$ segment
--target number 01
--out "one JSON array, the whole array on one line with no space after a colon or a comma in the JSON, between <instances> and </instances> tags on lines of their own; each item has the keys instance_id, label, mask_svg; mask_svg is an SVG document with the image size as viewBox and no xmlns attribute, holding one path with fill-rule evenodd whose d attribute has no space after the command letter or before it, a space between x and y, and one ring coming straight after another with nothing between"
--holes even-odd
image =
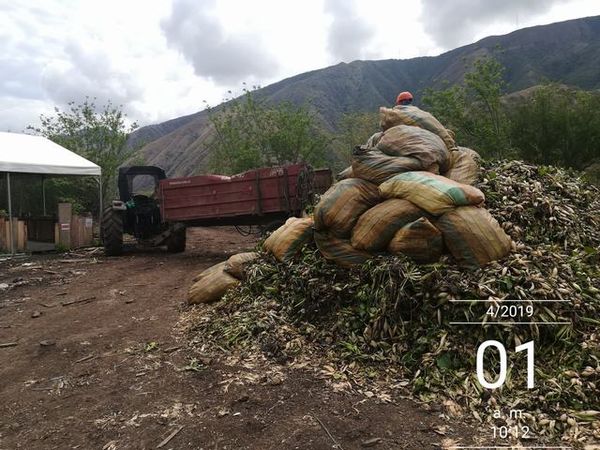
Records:
<instances>
[{"instance_id":1,"label":"number 01","mask_svg":"<svg viewBox=\"0 0 600 450\"><path fill-rule=\"evenodd\" d=\"M495 340L489 340L482 343L477 350L476 365L476 370L478 381L484 388L491 389L496 389L502 386L506 380L507 368L507 357L506 350L503 344ZM488 347L494 347L498 350L500 358L500 369L497 380L490 383L485 378L483 364L484 353ZM527 351L527 388L531 390L534 386L534 342L530 341L515 348L515 352Z\"/></svg>"}]
</instances>

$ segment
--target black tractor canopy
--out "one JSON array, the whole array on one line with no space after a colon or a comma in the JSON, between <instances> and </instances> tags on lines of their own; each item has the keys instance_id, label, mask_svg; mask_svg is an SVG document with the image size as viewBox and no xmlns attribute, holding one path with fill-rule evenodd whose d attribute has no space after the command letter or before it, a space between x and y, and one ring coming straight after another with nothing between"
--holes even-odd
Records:
<instances>
[{"instance_id":1,"label":"black tractor canopy","mask_svg":"<svg viewBox=\"0 0 600 450\"><path fill-rule=\"evenodd\" d=\"M160 180L165 179L166 175L163 169L153 166L132 166L130 167L121 167L119 170L118 184L120 201L128 202L135 194L145 194L149 196L154 192Z\"/></svg>"}]
</instances>

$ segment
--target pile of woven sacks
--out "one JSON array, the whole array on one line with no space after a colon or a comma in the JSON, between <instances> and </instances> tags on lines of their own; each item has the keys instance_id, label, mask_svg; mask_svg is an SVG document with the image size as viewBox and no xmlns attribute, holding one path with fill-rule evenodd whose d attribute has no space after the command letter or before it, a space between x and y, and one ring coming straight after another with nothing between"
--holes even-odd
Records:
<instances>
[{"instance_id":1,"label":"pile of woven sacks","mask_svg":"<svg viewBox=\"0 0 600 450\"><path fill-rule=\"evenodd\" d=\"M352 165L338 175L341 180L335 184L322 196L311 217L290 219L264 242L264 249L282 261L290 260L305 243L313 239L324 257L344 267L359 265L375 255L386 254L405 255L420 263L436 262L446 252L451 253L458 265L476 269L511 252L512 242L497 222L483 206L485 201L484 193L472 185L477 179L479 173L478 154L472 150L456 146L451 132L443 127L432 115L414 106L397 106L392 109L380 108L380 123L383 131L372 136L367 143L354 149Z\"/></svg>"},{"instance_id":2,"label":"pile of woven sacks","mask_svg":"<svg viewBox=\"0 0 600 450\"><path fill-rule=\"evenodd\" d=\"M445 253L450 253L459 266L477 268L507 255L514 244L484 206L485 195L473 185L479 176L479 155L473 150L456 146L452 133L446 129L430 114L414 106L397 106L391 109L380 107L381 132L374 134L366 144L354 149L352 165L338 175L339 180L321 198L311 217L291 218L264 241L263 249L281 261L291 261L304 245L314 241L322 256L346 268L360 265L377 254L405 255L422 264L435 262ZM243 266L257 257L257 253L245 253L210 268L198 275L188 293L188 303L201 303L215 301L244 278Z\"/></svg>"}]
</instances>

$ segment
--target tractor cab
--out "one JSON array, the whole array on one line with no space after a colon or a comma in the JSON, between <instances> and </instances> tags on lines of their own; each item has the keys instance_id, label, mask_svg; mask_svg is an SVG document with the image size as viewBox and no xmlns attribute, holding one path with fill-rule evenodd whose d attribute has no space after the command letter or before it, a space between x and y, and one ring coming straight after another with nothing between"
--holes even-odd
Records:
<instances>
[{"instance_id":1,"label":"tractor cab","mask_svg":"<svg viewBox=\"0 0 600 450\"><path fill-rule=\"evenodd\" d=\"M120 201L128 202L136 196L155 197L158 189L159 181L165 179L166 175L163 169L152 166L134 166L130 167L123 167L119 169L118 185Z\"/></svg>"},{"instance_id":2,"label":"tractor cab","mask_svg":"<svg viewBox=\"0 0 600 450\"><path fill-rule=\"evenodd\" d=\"M164 170L151 166L132 166L119 169L118 185L120 201L125 212L124 232L142 240L152 237L163 231L163 226L160 214L160 208L157 196L159 181L166 178Z\"/></svg>"},{"instance_id":3,"label":"tractor cab","mask_svg":"<svg viewBox=\"0 0 600 450\"><path fill-rule=\"evenodd\" d=\"M185 227L180 224L169 224L162 220L158 195L160 181L167 177L163 169L151 166L132 166L119 168L118 185L119 199L114 201L104 212L102 224L102 234L106 255L120 255L123 247L123 234L128 234L136 238L139 243L152 246L166 244L169 251L178 252L185 250Z\"/></svg>"}]
</instances>

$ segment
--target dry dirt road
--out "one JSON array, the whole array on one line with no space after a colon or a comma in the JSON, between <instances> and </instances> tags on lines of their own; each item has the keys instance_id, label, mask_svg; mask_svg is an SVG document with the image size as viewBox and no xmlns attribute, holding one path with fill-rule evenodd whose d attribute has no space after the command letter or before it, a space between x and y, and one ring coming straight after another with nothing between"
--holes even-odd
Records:
<instances>
[{"instance_id":1,"label":"dry dirt road","mask_svg":"<svg viewBox=\"0 0 600 450\"><path fill-rule=\"evenodd\" d=\"M189 230L187 252L173 255L160 251L133 250L120 258L106 258L97 253L87 251L66 255L48 255L0 261L0 449L101 449L105 450L154 448L175 449L361 449L435 449L444 436L468 441L472 430L463 425L445 422L438 414L404 399L385 404L356 393L336 392L311 372L283 367L266 369L259 364L241 364L226 356L192 354L177 327L187 288L196 272L254 245L253 239L241 236L230 228Z\"/></svg>"}]
</instances>

